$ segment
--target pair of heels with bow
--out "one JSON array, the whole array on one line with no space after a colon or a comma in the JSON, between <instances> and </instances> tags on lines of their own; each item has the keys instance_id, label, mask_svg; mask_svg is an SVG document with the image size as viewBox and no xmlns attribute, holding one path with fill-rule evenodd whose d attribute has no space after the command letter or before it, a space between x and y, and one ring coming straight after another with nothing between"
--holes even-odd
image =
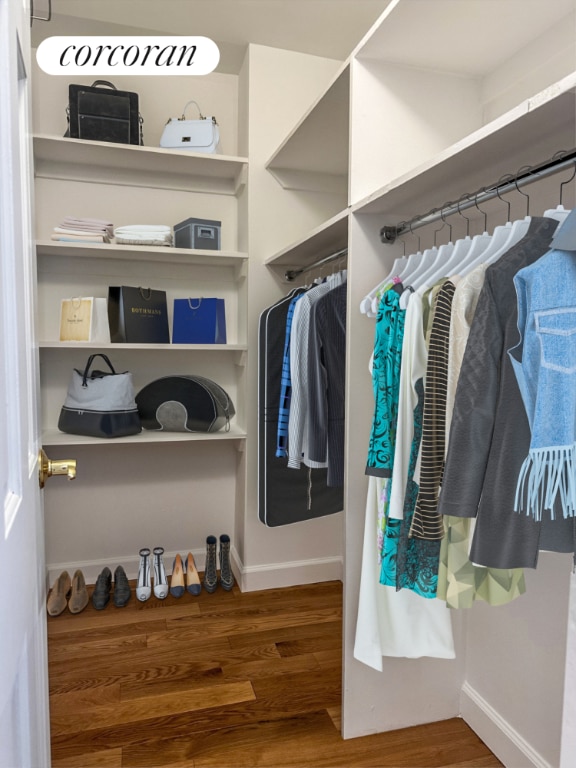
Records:
<instances>
[{"instance_id":1,"label":"pair of heels with bow","mask_svg":"<svg viewBox=\"0 0 576 768\"><path fill-rule=\"evenodd\" d=\"M170 594L175 597L181 597L186 590L193 595L198 595L201 590L201 586L193 555L189 553L184 562L179 553L174 560L170 588L163 559L164 547L155 547L152 551L148 548L144 548L139 551L140 560L136 591L137 600L144 602L148 600L153 592L155 597L162 600ZM153 589L151 579L153 573Z\"/></svg>"}]
</instances>

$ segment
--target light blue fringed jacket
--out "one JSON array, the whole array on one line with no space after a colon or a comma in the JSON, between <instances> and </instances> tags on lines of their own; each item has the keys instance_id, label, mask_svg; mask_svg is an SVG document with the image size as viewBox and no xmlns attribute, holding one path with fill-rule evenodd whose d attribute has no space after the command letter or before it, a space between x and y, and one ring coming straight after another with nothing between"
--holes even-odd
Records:
<instances>
[{"instance_id":1,"label":"light blue fringed jacket","mask_svg":"<svg viewBox=\"0 0 576 768\"><path fill-rule=\"evenodd\" d=\"M576 516L576 251L551 250L535 263L519 271L514 278L518 303L518 326L521 341L508 351L514 368L531 428L530 450L520 470L516 493L515 508L540 520L545 509L554 515L554 500L559 497L565 518Z\"/></svg>"}]
</instances>

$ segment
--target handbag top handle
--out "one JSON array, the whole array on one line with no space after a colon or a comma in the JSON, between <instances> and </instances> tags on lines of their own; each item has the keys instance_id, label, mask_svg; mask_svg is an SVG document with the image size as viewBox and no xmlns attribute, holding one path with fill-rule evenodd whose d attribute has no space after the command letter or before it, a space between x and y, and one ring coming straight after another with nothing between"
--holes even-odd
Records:
<instances>
[{"instance_id":1,"label":"handbag top handle","mask_svg":"<svg viewBox=\"0 0 576 768\"><path fill-rule=\"evenodd\" d=\"M117 90L116 86L111 83L110 81L104 80L95 80L90 87L102 86L106 86L111 88L115 90Z\"/></svg>"},{"instance_id":2,"label":"handbag top handle","mask_svg":"<svg viewBox=\"0 0 576 768\"><path fill-rule=\"evenodd\" d=\"M178 119L182 120L186 120L186 115L185 117L186 110L190 104L194 104L195 105L197 109L199 114L199 118L202 120L206 119L204 115L203 116L200 108L198 104L195 100L191 100L186 103L186 104L183 110L181 118Z\"/></svg>"},{"instance_id":3,"label":"handbag top handle","mask_svg":"<svg viewBox=\"0 0 576 768\"><path fill-rule=\"evenodd\" d=\"M82 378L82 386L87 388L87 381L90 369L93 362L96 357L100 357L107 363L113 375L117 374L112 364L109 359L105 354L101 353L96 353L91 355L88 359Z\"/></svg>"}]
</instances>

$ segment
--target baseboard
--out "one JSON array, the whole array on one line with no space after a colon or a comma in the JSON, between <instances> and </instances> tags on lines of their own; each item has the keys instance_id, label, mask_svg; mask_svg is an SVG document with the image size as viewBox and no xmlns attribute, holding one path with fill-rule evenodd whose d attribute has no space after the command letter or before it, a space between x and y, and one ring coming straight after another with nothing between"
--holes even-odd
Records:
<instances>
[{"instance_id":1,"label":"baseboard","mask_svg":"<svg viewBox=\"0 0 576 768\"><path fill-rule=\"evenodd\" d=\"M264 564L255 566L245 566L237 560L240 578L239 583L242 591L246 592L277 588L335 580L342 580L343 574L343 562L341 557L331 557L306 560Z\"/></svg>"},{"instance_id":2,"label":"baseboard","mask_svg":"<svg viewBox=\"0 0 576 768\"><path fill-rule=\"evenodd\" d=\"M504 765L508 768L553 768L555 767L533 748L519 732L515 729L470 685L465 681L461 693L461 716Z\"/></svg>"}]
</instances>

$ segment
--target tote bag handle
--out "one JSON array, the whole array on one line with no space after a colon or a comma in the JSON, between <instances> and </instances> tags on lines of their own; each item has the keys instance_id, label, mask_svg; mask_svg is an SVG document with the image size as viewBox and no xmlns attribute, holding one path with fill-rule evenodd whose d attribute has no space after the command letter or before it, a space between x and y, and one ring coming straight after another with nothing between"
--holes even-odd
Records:
<instances>
[{"instance_id":1,"label":"tote bag handle","mask_svg":"<svg viewBox=\"0 0 576 768\"><path fill-rule=\"evenodd\" d=\"M116 372L108 357L104 354L100 353L91 354L88 360L82 376L82 386L87 388L87 381L89 374L90 369L93 362L96 357L101 357L106 363L109 367L112 374L115 376Z\"/></svg>"}]
</instances>

